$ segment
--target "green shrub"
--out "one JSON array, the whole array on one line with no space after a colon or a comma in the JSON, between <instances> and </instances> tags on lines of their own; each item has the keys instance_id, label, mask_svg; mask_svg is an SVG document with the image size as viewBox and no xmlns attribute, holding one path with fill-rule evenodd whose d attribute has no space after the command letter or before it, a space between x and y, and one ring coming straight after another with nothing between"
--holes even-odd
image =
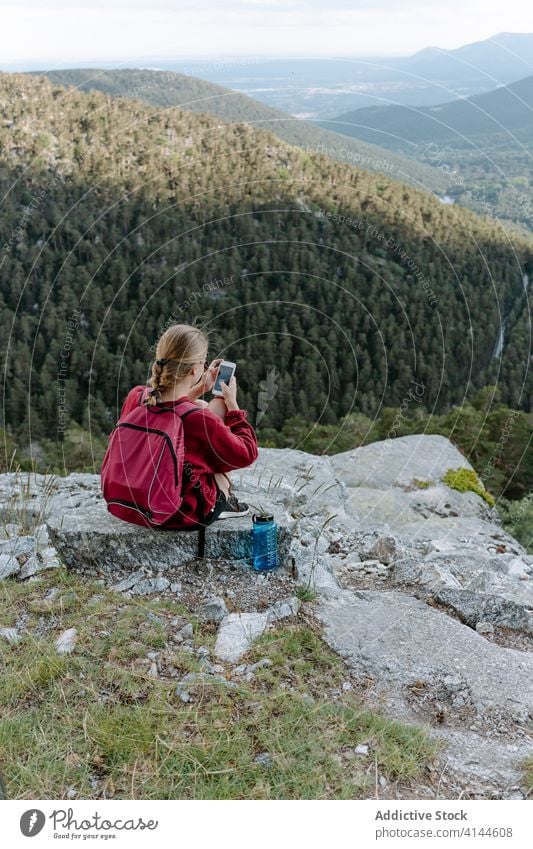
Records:
<instances>
[{"instance_id":1,"label":"green shrub","mask_svg":"<svg viewBox=\"0 0 533 849\"><path fill-rule=\"evenodd\" d=\"M511 501L507 499L500 499L498 503L498 507L502 521L503 527L524 546L529 553L533 555L533 494L530 495L518 501Z\"/></svg>"},{"instance_id":2,"label":"green shrub","mask_svg":"<svg viewBox=\"0 0 533 849\"><path fill-rule=\"evenodd\" d=\"M475 471L464 468L448 469L443 477L443 482L450 487L460 492L472 491L485 500L490 506L494 506L495 501L492 495L484 488Z\"/></svg>"}]
</instances>

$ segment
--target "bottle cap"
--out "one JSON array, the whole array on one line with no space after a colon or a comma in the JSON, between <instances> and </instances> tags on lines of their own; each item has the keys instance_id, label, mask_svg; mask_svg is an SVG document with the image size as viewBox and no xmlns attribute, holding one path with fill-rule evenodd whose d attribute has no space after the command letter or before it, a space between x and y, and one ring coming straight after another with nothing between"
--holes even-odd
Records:
<instances>
[{"instance_id":1,"label":"bottle cap","mask_svg":"<svg viewBox=\"0 0 533 849\"><path fill-rule=\"evenodd\" d=\"M274 520L274 516L272 515L263 515L253 514L252 517L252 521L255 523L264 523L273 522Z\"/></svg>"}]
</instances>

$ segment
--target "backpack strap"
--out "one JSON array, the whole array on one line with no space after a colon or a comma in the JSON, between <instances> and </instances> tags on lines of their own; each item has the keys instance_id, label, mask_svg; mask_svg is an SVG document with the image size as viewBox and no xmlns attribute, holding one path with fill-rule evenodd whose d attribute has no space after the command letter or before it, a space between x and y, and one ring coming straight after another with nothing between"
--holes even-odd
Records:
<instances>
[{"instance_id":1,"label":"backpack strap","mask_svg":"<svg viewBox=\"0 0 533 849\"><path fill-rule=\"evenodd\" d=\"M155 405L149 408L150 412L156 415L170 412L183 418L196 411L203 409L191 401L184 401L171 407L162 407L155 409ZM206 526L202 521L198 531L198 538L197 557L203 559L205 555L205 538ZM143 387L139 394L138 406L141 406L147 396L148 387ZM200 487L199 496L199 500L202 507L203 517L205 520L205 503L203 495ZM188 403L192 404L190 408L181 413L177 412L176 408ZM190 476L191 473L184 466L184 472Z\"/></svg>"},{"instance_id":2,"label":"backpack strap","mask_svg":"<svg viewBox=\"0 0 533 849\"><path fill-rule=\"evenodd\" d=\"M203 559L205 556L205 542L206 526L202 520L199 527L198 536L197 557ZM192 402L190 402L193 406L182 413L177 413L182 419L197 410L201 410L202 408ZM202 491L200 486L199 493L199 501L202 507L203 518L205 521L205 509L206 507ZM185 467L185 473L191 475ZM170 409L175 410L175 407Z\"/></svg>"}]
</instances>

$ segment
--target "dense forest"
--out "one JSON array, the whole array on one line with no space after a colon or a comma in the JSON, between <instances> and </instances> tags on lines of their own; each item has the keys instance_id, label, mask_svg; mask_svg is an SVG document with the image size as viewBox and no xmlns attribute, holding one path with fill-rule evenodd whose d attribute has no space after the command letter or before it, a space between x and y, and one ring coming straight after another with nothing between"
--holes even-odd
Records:
<instances>
[{"instance_id":1,"label":"dense forest","mask_svg":"<svg viewBox=\"0 0 533 849\"><path fill-rule=\"evenodd\" d=\"M489 383L498 384L502 403L530 412L533 400L528 296L523 275L533 273L532 241L527 236L510 239L493 220L448 206L410 186L288 146L266 131L172 108L163 110L96 92L68 91L43 77L1 74L0 79L0 176L3 200L0 216L0 292L5 371L3 420L8 437L20 444L57 437L76 424L98 438L110 430L126 390L147 378L157 336L170 322L195 322L211 335L210 355L236 360L241 404L255 420L261 383L269 396L261 426L279 431L290 417L300 416L318 425L333 425L352 412L374 419L385 407L401 406L417 386L426 411L442 414ZM507 319L503 350L494 355L502 318Z\"/></svg>"}]
</instances>

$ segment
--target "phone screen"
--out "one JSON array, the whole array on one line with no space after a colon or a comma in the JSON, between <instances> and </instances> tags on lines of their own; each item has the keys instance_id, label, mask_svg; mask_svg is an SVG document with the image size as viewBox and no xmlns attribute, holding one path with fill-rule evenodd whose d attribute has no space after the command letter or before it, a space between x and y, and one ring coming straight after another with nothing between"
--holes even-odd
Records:
<instances>
[{"instance_id":1,"label":"phone screen","mask_svg":"<svg viewBox=\"0 0 533 849\"><path fill-rule=\"evenodd\" d=\"M219 370L213 389L213 391L221 392L221 387L220 383L223 381L228 384L234 372L234 367L223 364L221 364Z\"/></svg>"}]
</instances>

